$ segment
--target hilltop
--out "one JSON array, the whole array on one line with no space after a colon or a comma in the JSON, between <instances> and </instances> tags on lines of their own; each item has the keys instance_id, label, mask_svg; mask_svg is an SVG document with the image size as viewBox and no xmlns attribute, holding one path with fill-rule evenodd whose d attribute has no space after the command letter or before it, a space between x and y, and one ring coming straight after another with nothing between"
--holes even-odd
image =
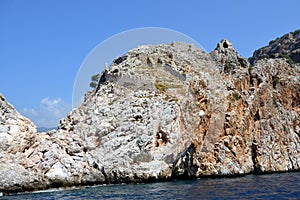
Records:
<instances>
[{"instance_id":1,"label":"hilltop","mask_svg":"<svg viewBox=\"0 0 300 200\"><path fill-rule=\"evenodd\" d=\"M271 41L270 41L268 45L259 49L254 52L252 57L249 59L252 64L257 60L265 58L286 58L291 64L296 63L300 64L300 30L296 30L296 31L291 32L275 39Z\"/></svg>"}]
</instances>

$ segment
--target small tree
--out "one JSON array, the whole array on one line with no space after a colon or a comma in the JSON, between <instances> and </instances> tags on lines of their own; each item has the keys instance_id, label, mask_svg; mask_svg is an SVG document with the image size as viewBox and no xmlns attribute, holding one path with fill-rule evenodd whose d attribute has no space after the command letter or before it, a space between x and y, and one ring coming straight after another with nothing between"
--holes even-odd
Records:
<instances>
[{"instance_id":1,"label":"small tree","mask_svg":"<svg viewBox=\"0 0 300 200\"><path fill-rule=\"evenodd\" d=\"M100 74L96 74L91 77L91 81L89 85L90 85L91 88L96 88L98 84L100 76Z\"/></svg>"},{"instance_id":2,"label":"small tree","mask_svg":"<svg viewBox=\"0 0 300 200\"><path fill-rule=\"evenodd\" d=\"M105 65L105 70L100 74L98 74L92 75L90 84L89 84L92 89L97 88L98 84L103 83L107 81L108 73L108 66L106 62Z\"/></svg>"}]
</instances>

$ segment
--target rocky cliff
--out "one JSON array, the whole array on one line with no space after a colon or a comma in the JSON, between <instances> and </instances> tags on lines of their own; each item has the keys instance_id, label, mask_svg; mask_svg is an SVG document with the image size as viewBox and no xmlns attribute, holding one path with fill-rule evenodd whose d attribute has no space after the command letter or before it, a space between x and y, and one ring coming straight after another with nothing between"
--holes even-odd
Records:
<instances>
[{"instance_id":1,"label":"rocky cliff","mask_svg":"<svg viewBox=\"0 0 300 200\"><path fill-rule=\"evenodd\" d=\"M293 63L300 63L300 30L296 30L296 31L291 32L275 39L269 42L269 45L266 46L259 49L254 52L253 56L249 59L252 64L256 60L258 60L264 58L283 58L287 59L288 62Z\"/></svg>"},{"instance_id":2,"label":"rocky cliff","mask_svg":"<svg viewBox=\"0 0 300 200\"><path fill-rule=\"evenodd\" d=\"M57 131L36 134L34 125L15 111L1 95L1 135L0 146L1 150L0 165L0 190L4 193L44 189L54 187L62 187L110 183L170 180L174 178L190 178L206 176L221 176L296 170L300 170L300 119L300 68L281 58L256 60L254 66L236 52L231 43L223 39L214 51L208 54L190 44L176 43L153 46L140 46L114 61L110 67L101 74L101 79L96 89L87 93L83 104L61 120Z\"/></svg>"}]
</instances>

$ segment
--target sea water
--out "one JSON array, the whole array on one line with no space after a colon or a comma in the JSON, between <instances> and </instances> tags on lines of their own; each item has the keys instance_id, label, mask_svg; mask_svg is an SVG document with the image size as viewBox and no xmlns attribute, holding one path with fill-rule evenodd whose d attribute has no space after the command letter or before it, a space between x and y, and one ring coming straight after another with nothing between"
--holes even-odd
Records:
<instances>
[{"instance_id":1,"label":"sea water","mask_svg":"<svg viewBox=\"0 0 300 200\"><path fill-rule=\"evenodd\" d=\"M44 199L48 200L57 199L94 199L149 199L153 200L158 199L300 199L300 172L295 172L291 173L279 173L263 175L247 175L242 177L222 178L200 178L195 180L177 181L152 183L138 184L129 184L107 185L96 186L87 188L38 192L36 193L26 193L0 197L0 200L5 199Z\"/></svg>"}]
</instances>

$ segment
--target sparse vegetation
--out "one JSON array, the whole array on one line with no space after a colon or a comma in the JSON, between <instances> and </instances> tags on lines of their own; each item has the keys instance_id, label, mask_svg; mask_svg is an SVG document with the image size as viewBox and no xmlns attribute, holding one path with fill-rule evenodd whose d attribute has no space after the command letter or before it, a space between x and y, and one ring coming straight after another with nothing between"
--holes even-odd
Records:
<instances>
[{"instance_id":1,"label":"sparse vegetation","mask_svg":"<svg viewBox=\"0 0 300 200\"><path fill-rule=\"evenodd\" d=\"M253 69L253 66L251 64L248 68L248 72L250 75Z\"/></svg>"},{"instance_id":2,"label":"sparse vegetation","mask_svg":"<svg viewBox=\"0 0 300 200\"><path fill-rule=\"evenodd\" d=\"M233 94L233 96L236 101L240 99L240 94L239 93L235 91Z\"/></svg>"},{"instance_id":3,"label":"sparse vegetation","mask_svg":"<svg viewBox=\"0 0 300 200\"><path fill-rule=\"evenodd\" d=\"M155 83L155 85L156 89L160 91L160 92L164 92L168 89L173 88L180 88L183 86L181 85L176 85L164 83Z\"/></svg>"},{"instance_id":4,"label":"sparse vegetation","mask_svg":"<svg viewBox=\"0 0 300 200\"><path fill-rule=\"evenodd\" d=\"M278 76L274 76L273 78L272 76L272 82L273 88L277 88L275 87L279 84L280 80Z\"/></svg>"},{"instance_id":5,"label":"sparse vegetation","mask_svg":"<svg viewBox=\"0 0 300 200\"><path fill-rule=\"evenodd\" d=\"M233 68L234 70L234 65L232 63L228 58L225 62L224 72L228 72L232 70Z\"/></svg>"},{"instance_id":6,"label":"sparse vegetation","mask_svg":"<svg viewBox=\"0 0 300 200\"><path fill-rule=\"evenodd\" d=\"M164 92L167 88L164 84L155 83L155 85L156 89L160 91L160 92Z\"/></svg>"},{"instance_id":7,"label":"sparse vegetation","mask_svg":"<svg viewBox=\"0 0 300 200\"><path fill-rule=\"evenodd\" d=\"M276 108L277 104L277 101L275 97L272 98L273 102L273 104Z\"/></svg>"},{"instance_id":8,"label":"sparse vegetation","mask_svg":"<svg viewBox=\"0 0 300 200\"><path fill-rule=\"evenodd\" d=\"M297 30L291 33L294 35L296 35L300 33L300 29Z\"/></svg>"},{"instance_id":9,"label":"sparse vegetation","mask_svg":"<svg viewBox=\"0 0 300 200\"><path fill-rule=\"evenodd\" d=\"M291 44L289 48L291 49L289 50L293 50L292 51L300 48L300 43L293 43L295 44Z\"/></svg>"},{"instance_id":10,"label":"sparse vegetation","mask_svg":"<svg viewBox=\"0 0 300 200\"><path fill-rule=\"evenodd\" d=\"M287 129L285 125L283 125L283 131L286 132L287 132Z\"/></svg>"},{"instance_id":11,"label":"sparse vegetation","mask_svg":"<svg viewBox=\"0 0 300 200\"><path fill-rule=\"evenodd\" d=\"M177 102L178 100L178 98L176 96L168 95L165 97L164 96L164 100L170 102L174 101Z\"/></svg>"},{"instance_id":12,"label":"sparse vegetation","mask_svg":"<svg viewBox=\"0 0 300 200\"><path fill-rule=\"evenodd\" d=\"M277 55L273 53L274 54L269 55L269 58L282 58L286 59L287 62L292 65L293 63L294 65L294 62L289 55L285 54L279 54Z\"/></svg>"},{"instance_id":13,"label":"sparse vegetation","mask_svg":"<svg viewBox=\"0 0 300 200\"><path fill-rule=\"evenodd\" d=\"M285 58L289 64L292 64L290 65L294 64L294 62L291 58L291 57L285 54L281 54L277 57L281 58Z\"/></svg>"},{"instance_id":14,"label":"sparse vegetation","mask_svg":"<svg viewBox=\"0 0 300 200\"><path fill-rule=\"evenodd\" d=\"M91 88L96 88L98 84L100 76L100 74L95 74L97 75L94 75L91 77L91 81L89 85L90 85Z\"/></svg>"},{"instance_id":15,"label":"sparse vegetation","mask_svg":"<svg viewBox=\"0 0 300 200\"><path fill-rule=\"evenodd\" d=\"M276 39L270 41L269 44L270 45L274 43L281 38L277 37Z\"/></svg>"}]
</instances>

